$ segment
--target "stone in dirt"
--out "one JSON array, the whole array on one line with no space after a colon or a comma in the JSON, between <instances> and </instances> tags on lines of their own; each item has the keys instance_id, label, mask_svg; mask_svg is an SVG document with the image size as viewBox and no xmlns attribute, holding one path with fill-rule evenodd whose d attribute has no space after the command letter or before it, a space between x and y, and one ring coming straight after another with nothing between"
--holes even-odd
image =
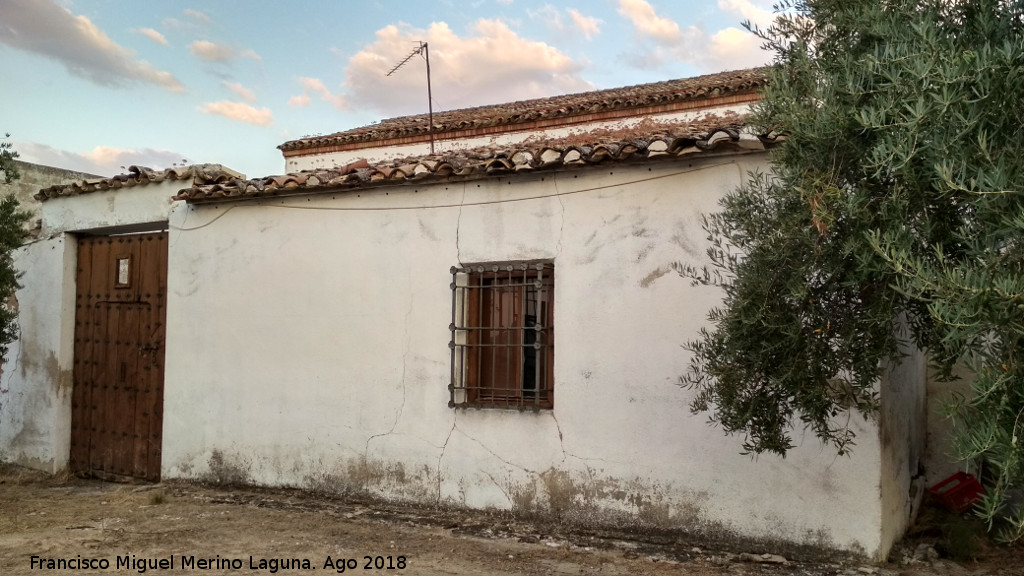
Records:
<instances>
[{"instance_id":1,"label":"stone in dirt","mask_svg":"<svg viewBox=\"0 0 1024 576\"><path fill-rule=\"evenodd\" d=\"M761 555L746 553L739 554L740 559L747 562L774 564L785 564L788 562L786 558L782 556L773 554L759 554Z\"/></svg>"},{"instance_id":2,"label":"stone in dirt","mask_svg":"<svg viewBox=\"0 0 1024 576\"><path fill-rule=\"evenodd\" d=\"M931 544L923 543L917 546L912 557L914 561L930 562L939 559L939 554Z\"/></svg>"}]
</instances>

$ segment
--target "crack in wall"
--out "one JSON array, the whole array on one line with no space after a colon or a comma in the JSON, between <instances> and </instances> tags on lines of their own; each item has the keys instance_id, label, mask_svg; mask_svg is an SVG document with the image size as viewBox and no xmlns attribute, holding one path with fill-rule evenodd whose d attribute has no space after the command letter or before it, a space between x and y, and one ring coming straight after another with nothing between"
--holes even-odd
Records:
<instances>
[{"instance_id":1,"label":"crack in wall","mask_svg":"<svg viewBox=\"0 0 1024 576\"><path fill-rule=\"evenodd\" d=\"M511 467L519 469L528 473L540 476L541 473L535 471L504 459L480 441L466 433L461 429L457 430L464 436L477 444L493 456L500 461Z\"/></svg>"},{"instance_id":2,"label":"crack in wall","mask_svg":"<svg viewBox=\"0 0 1024 576\"><path fill-rule=\"evenodd\" d=\"M510 506L514 508L515 504L513 500L509 494L494 477L494 476L485 470L481 470L485 475L489 477L494 484L502 493L508 501Z\"/></svg>"},{"instance_id":3,"label":"crack in wall","mask_svg":"<svg viewBox=\"0 0 1024 576\"><path fill-rule=\"evenodd\" d=\"M560 463L564 463L566 459L567 455L571 455L565 450L564 441L564 436L560 426L560 423L555 415L553 410L548 412L551 416L556 426L558 434L559 440L559 444L563 457Z\"/></svg>"},{"instance_id":4,"label":"crack in wall","mask_svg":"<svg viewBox=\"0 0 1024 576\"><path fill-rule=\"evenodd\" d=\"M440 453L438 457L436 471L437 493L436 502L440 504L441 498L441 461L445 454L448 443L457 425L457 411L453 413L453 422Z\"/></svg>"},{"instance_id":5,"label":"crack in wall","mask_svg":"<svg viewBox=\"0 0 1024 576\"><path fill-rule=\"evenodd\" d=\"M565 206L564 201L558 187L557 173L552 178L555 191L555 197L558 201L561 207L561 214L559 235L556 246L556 258L561 255L562 251L565 220Z\"/></svg>"},{"instance_id":6,"label":"crack in wall","mask_svg":"<svg viewBox=\"0 0 1024 576\"><path fill-rule=\"evenodd\" d=\"M555 423L558 434L560 451L562 452L562 459L559 464L564 463L566 459L570 457L583 462L601 462L609 464L622 464L622 462L602 458L584 457L566 450L564 440L564 435L559 422L553 411L547 412ZM533 475L542 480L546 472L540 472L507 460L492 450L484 443L467 433L455 423L453 426L453 430L457 429L463 436L477 444L498 460L506 465L520 470ZM478 470L485 474L490 475L486 470Z\"/></svg>"},{"instance_id":7,"label":"crack in wall","mask_svg":"<svg viewBox=\"0 0 1024 576\"><path fill-rule=\"evenodd\" d=\"M368 437L364 446L364 459L368 457L368 453L370 442L375 439L393 434L404 412L407 396L407 372L408 356L411 346L410 321L410 317L413 311L414 291L410 288L409 293L409 304L405 318L405 343L402 358L402 370L401 379L403 396L401 404L391 427L387 432L379 434L375 434ZM411 277L409 281L411 287Z\"/></svg>"},{"instance_id":8,"label":"crack in wall","mask_svg":"<svg viewBox=\"0 0 1024 576\"><path fill-rule=\"evenodd\" d=\"M558 433L560 449L563 453L563 457L560 463L564 463L567 458L570 457L583 462L589 462L593 461L606 463L609 464L622 464L622 462L602 458L586 457L581 456L569 451L565 448L564 435L559 422L553 410L548 412L550 415L556 426Z\"/></svg>"},{"instance_id":9,"label":"crack in wall","mask_svg":"<svg viewBox=\"0 0 1024 576\"><path fill-rule=\"evenodd\" d=\"M20 369L23 349L22 331L20 322L16 322L17 334L17 353L14 359L12 370L6 371L5 358L0 358L0 416L2 416L4 411L10 404L10 399L6 402L2 402L4 396L10 394L10 383L5 390L2 385L5 376L9 374L8 383ZM22 433L20 431L12 437L16 438ZM22 432L24 429L24 422L22 422ZM0 422L2 422L3 418L0 418ZM5 450L0 453L8 452Z\"/></svg>"},{"instance_id":10,"label":"crack in wall","mask_svg":"<svg viewBox=\"0 0 1024 576\"><path fill-rule=\"evenodd\" d=\"M6 364L5 359L0 360L0 385L2 385L5 375L10 374L12 378L21 368L21 358L24 347L22 329L19 321L17 324L17 337L15 341L18 344L17 349L17 353L14 359L12 370L8 372L6 369ZM10 392L10 386L6 389L0 388L0 394L5 394Z\"/></svg>"},{"instance_id":11,"label":"crack in wall","mask_svg":"<svg viewBox=\"0 0 1024 576\"><path fill-rule=\"evenodd\" d=\"M413 434L401 432L394 432L389 435L411 438L438 450L444 450L444 445L435 444L423 438L417 434ZM340 448L344 448L344 444L337 443L336 445ZM379 436L387 435L388 434L376 435Z\"/></svg>"},{"instance_id":12,"label":"crack in wall","mask_svg":"<svg viewBox=\"0 0 1024 576\"><path fill-rule=\"evenodd\" d=\"M623 464L623 462L602 458L588 457L583 457L576 454L565 449L564 440L564 435L559 422L553 410L548 412L555 423L558 432L560 448L563 454L563 458L561 463L564 463L567 457L571 457L582 462L588 462L592 461L601 462L609 464Z\"/></svg>"},{"instance_id":13,"label":"crack in wall","mask_svg":"<svg viewBox=\"0 0 1024 576\"><path fill-rule=\"evenodd\" d=\"M582 462L601 462L607 464L622 465L627 463L620 461L602 458L592 457L583 457L567 451L566 454L571 457Z\"/></svg>"},{"instance_id":14,"label":"crack in wall","mask_svg":"<svg viewBox=\"0 0 1024 576\"><path fill-rule=\"evenodd\" d=\"M460 233L461 227L461 221L463 209L467 192L467 187L466 183L463 183L463 192L462 199L459 205L456 230L456 243L457 259L460 266L462 266L463 262L461 255Z\"/></svg>"}]
</instances>

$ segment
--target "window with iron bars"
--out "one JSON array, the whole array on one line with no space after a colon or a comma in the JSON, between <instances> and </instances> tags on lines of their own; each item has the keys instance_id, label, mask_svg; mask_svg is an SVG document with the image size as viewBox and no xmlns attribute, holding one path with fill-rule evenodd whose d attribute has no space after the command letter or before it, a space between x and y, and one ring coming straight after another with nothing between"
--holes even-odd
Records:
<instances>
[{"instance_id":1,"label":"window with iron bars","mask_svg":"<svg viewBox=\"0 0 1024 576\"><path fill-rule=\"evenodd\" d=\"M553 408L553 391L554 329L553 323L554 263L545 261L477 264L451 268L452 288L451 359L450 407L483 407L529 409Z\"/></svg>"}]
</instances>

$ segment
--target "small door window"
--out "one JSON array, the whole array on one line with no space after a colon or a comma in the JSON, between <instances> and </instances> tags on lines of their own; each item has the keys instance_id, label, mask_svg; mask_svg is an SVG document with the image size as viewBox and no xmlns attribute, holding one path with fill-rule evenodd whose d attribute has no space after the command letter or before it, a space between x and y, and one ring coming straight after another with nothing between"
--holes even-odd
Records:
<instances>
[{"instance_id":1,"label":"small door window","mask_svg":"<svg viewBox=\"0 0 1024 576\"><path fill-rule=\"evenodd\" d=\"M116 272L115 285L116 288L126 288L130 287L131 269L131 259L127 257L117 259L115 268Z\"/></svg>"}]
</instances>

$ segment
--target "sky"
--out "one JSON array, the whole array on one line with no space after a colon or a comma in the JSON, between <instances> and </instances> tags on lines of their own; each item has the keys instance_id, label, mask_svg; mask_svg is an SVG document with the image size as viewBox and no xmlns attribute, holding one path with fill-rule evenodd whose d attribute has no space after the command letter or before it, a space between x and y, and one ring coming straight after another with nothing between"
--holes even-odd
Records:
<instances>
[{"instance_id":1,"label":"sky","mask_svg":"<svg viewBox=\"0 0 1024 576\"><path fill-rule=\"evenodd\" d=\"M277 146L289 140L347 130L384 119L428 111L424 57L416 55L390 77L386 74L423 42L428 42L435 111L639 84L756 66L771 60L758 41L741 23L769 24L772 0L564 0L554 4L539 0L159 0L0 0L0 136L7 132L22 160L105 176L121 173L131 164L160 169L182 164L219 163L253 178L284 172L284 160Z\"/></svg>"}]
</instances>

